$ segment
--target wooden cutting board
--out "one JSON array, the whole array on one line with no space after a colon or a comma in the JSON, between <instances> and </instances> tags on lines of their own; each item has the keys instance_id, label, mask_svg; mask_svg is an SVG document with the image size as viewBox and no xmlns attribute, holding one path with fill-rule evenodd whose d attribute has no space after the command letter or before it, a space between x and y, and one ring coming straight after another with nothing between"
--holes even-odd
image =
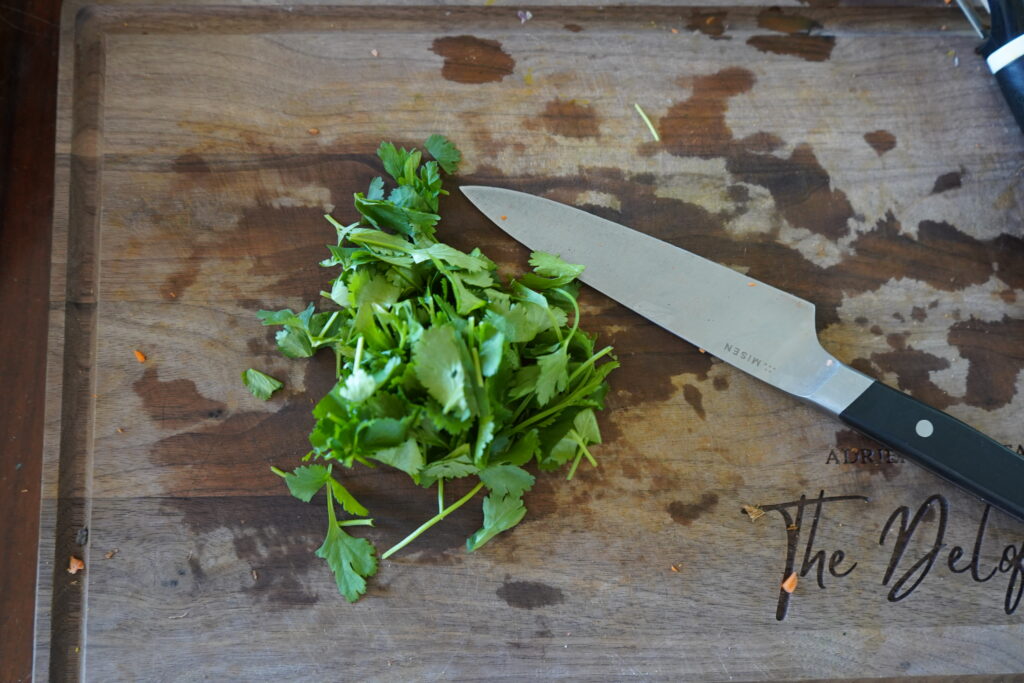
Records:
<instances>
[{"instance_id":1,"label":"wooden cutting board","mask_svg":"<svg viewBox=\"0 0 1024 683\"><path fill-rule=\"evenodd\" d=\"M1024 141L974 50L975 40L956 11L945 7L829 8L531 7L530 16L500 2L471 7L188 5L68 5L62 61L36 676L61 680L394 680L568 677L586 679L736 679L1010 673L1024 671L1024 526L817 412L691 347L589 289L583 292L584 325L616 348L623 367L612 376L597 469L539 475L524 523L472 555L463 546L482 518L476 501L386 562L356 605L344 603L316 549L325 530L323 509L291 498L269 466L291 468L306 451L312 404L330 387L334 360L287 361L254 313L314 301L333 274L317 265L334 233L321 214L352 220L351 196L381 171L373 152L381 139L409 145L441 132L463 149L465 161L442 207L441 237L461 248L479 247L509 268L521 263L526 252L475 212L455 189L462 183L501 184L576 204L733 267L816 303L822 344L843 361L955 415L1020 451L1024 440L1024 250L1020 178ZM377 521L365 535L384 549L432 515L436 498L393 471L357 469L343 476ZM285 380L287 388L266 404L249 395L238 376L254 366ZM792 597L779 589L790 571L801 579ZM661 137L656 142L633 105L641 105ZM66 572L71 555L85 560L83 573ZM765 516L752 521L742 506L759 505Z\"/></svg>"}]
</instances>

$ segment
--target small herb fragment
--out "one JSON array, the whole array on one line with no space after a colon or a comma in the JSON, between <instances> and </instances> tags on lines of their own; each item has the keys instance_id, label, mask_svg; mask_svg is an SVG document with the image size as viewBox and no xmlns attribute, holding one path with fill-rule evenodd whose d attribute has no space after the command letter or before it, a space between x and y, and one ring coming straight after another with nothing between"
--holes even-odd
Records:
<instances>
[{"instance_id":1,"label":"small herb fragment","mask_svg":"<svg viewBox=\"0 0 1024 683\"><path fill-rule=\"evenodd\" d=\"M284 386L282 382L258 370L250 368L242 372L242 379L244 384L255 397L264 400L268 400L274 392L280 389Z\"/></svg>"},{"instance_id":2,"label":"small herb fragment","mask_svg":"<svg viewBox=\"0 0 1024 683\"><path fill-rule=\"evenodd\" d=\"M366 579L377 572L377 554L371 542L350 536L344 527L373 524L366 511L334 476L332 467L383 464L401 470L423 488L437 487L438 513L380 556L385 560L485 490L483 526L466 541L470 552L522 521L527 511L522 496L534 485L535 477L524 468L532 464L542 471L568 466L570 479L583 459L598 465L587 446L602 441L594 411L602 408L609 374L618 365L609 346L597 350L594 337L580 329L576 278L584 267L538 251L531 256L532 271L506 284L498 282L497 266L478 249L466 253L435 239L440 195L445 194L440 174L456 172L462 153L442 135L432 135L424 145L433 160L423 161L423 153L382 142L377 155L396 186L387 191L383 178L373 178L366 192L353 196L360 220L347 226L326 215L338 234L322 266L341 269L322 296L331 303L329 310L259 311L262 324L275 327L278 350L290 358L309 357L325 346L335 353L337 384L315 407L307 464L289 473L274 468L294 496L307 502L324 490L329 523L326 538L316 554L328 562L343 596L352 602L366 591ZM445 481L474 475L479 481L456 501L445 503ZM352 519L337 519L335 500Z\"/></svg>"}]
</instances>

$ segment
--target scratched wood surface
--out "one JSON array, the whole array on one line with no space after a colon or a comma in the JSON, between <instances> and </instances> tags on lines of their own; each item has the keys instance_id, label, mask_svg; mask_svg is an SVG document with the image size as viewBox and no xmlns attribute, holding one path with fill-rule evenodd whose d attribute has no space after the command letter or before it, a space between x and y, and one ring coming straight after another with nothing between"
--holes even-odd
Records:
<instances>
[{"instance_id":1,"label":"scratched wood surface","mask_svg":"<svg viewBox=\"0 0 1024 683\"><path fill-rule=\"evenodd\" d=\"M623 367L613 376L597 469L583 469L573 482L545 473L527 496L527 520L472 555L462 547L482 518L471 504L382 566L363 601L346 605L314 551L325 532L322 508L292 499L268 466L289 467L305 452L311 406L331 385L333 360L284 360L254 313L315 300L331 274L316 265L333 233L320 214L351 218L350 197L381 171L372 151L382 138L413 145L437 131L464 151L463 170L449 183L495 183L574 203L734 267L816 303L822 343L841 360L958 416L1017 449L1024 440L1024 274L1020 171L1024 141L986 74L965 23L948 8L535 7L524 23L511 7L95 6L64 11L36 670L39 679L149 680L582 678L737 679L1023 673L1024 527L808 408L682 342L592 291L584 291L585 326L616 347ZM433 514L434 498L391 471L353 470L345 480L378 521L366 536L385 548ZM525 253L453 192L442 204L442 238L514 266ZM250 365L286 380L287 388L267 404L250 397L237 378ZM791 569L801 578L791 598L778 588ZM646 110L662 139L655 143L633 104ZM85 559L84 573L66 573L71 554ZM760 504L767 514L753 522L740 508ZM901 535L900 508L920 523Z\"/></svg>"}]
</instances>

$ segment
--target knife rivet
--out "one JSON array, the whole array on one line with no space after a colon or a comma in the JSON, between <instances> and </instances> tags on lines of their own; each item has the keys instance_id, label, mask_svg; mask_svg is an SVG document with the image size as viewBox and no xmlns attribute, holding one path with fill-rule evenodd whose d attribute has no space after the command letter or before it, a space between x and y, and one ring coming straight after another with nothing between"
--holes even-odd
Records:
<instances>
[{"instance_id":1,"label":"knife rivet","mask_svg":"<svg viewBox=\"0 0 1024 683\"><path fill-rule=\"evenodd\" d=\"M930 420L923 419L916 422L915 430L918 436L925 438L930 437L934 431L934 427Z\"/></svg>"}]
</instances>

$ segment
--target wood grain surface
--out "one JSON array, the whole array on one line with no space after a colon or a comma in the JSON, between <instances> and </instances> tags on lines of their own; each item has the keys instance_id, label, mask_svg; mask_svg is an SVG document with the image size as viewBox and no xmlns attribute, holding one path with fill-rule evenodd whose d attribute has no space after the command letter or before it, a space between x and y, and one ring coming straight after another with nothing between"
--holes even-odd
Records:
<instances>
[{"instance_id":1,"label":"wood grain surface","mask_svg":"<svg viewBox=\"0 0 1024 683\"><path fill-rule=\"evenodd\" d=\"M373 152L383 138L409 146L438 131L456 142L466 159L442 207L441 237L462 249L478 246L508 269L523 263L525 251L479 215L456 191L460 183L503 185L570 202L721 262L816 303L821 342L840 359L1023 450L1024 280L1020 171L1024 142L978 57L966 25L946 7L535 7L526 22L508 7L108 6L67 9L61 77L36 671L39 677L132 680L580 678L732 679L1023 673L1024 527L831 419L747 377L589 289L582 296L586 326L616 348L623 367L613 375L597 469L538 476L523 525L470 555L462 547L481 519L472 504L383 565L363 601L348 606L313 551L323 538L323 510L291 498L269 466L290 467L305 453L312 404L331 387L333 360L287 361L254 312L314 301L332 275L317 265L334 233L321 214L352 220L351 197L381 171ZM344 478L378 523L366 536L385 548L432 515L436 500L396 472L359 469ZM249 395L237 378L252 365L285 380L286 389L266 404ZM655 142L633 103L647 111L661 137ZM791 571L801 578L792 596L779 589ZM66 572L71 555L85 559L84 573ZM759 505L767 514L752 522L741 506Z\"/></svg>"}]
</instances>

